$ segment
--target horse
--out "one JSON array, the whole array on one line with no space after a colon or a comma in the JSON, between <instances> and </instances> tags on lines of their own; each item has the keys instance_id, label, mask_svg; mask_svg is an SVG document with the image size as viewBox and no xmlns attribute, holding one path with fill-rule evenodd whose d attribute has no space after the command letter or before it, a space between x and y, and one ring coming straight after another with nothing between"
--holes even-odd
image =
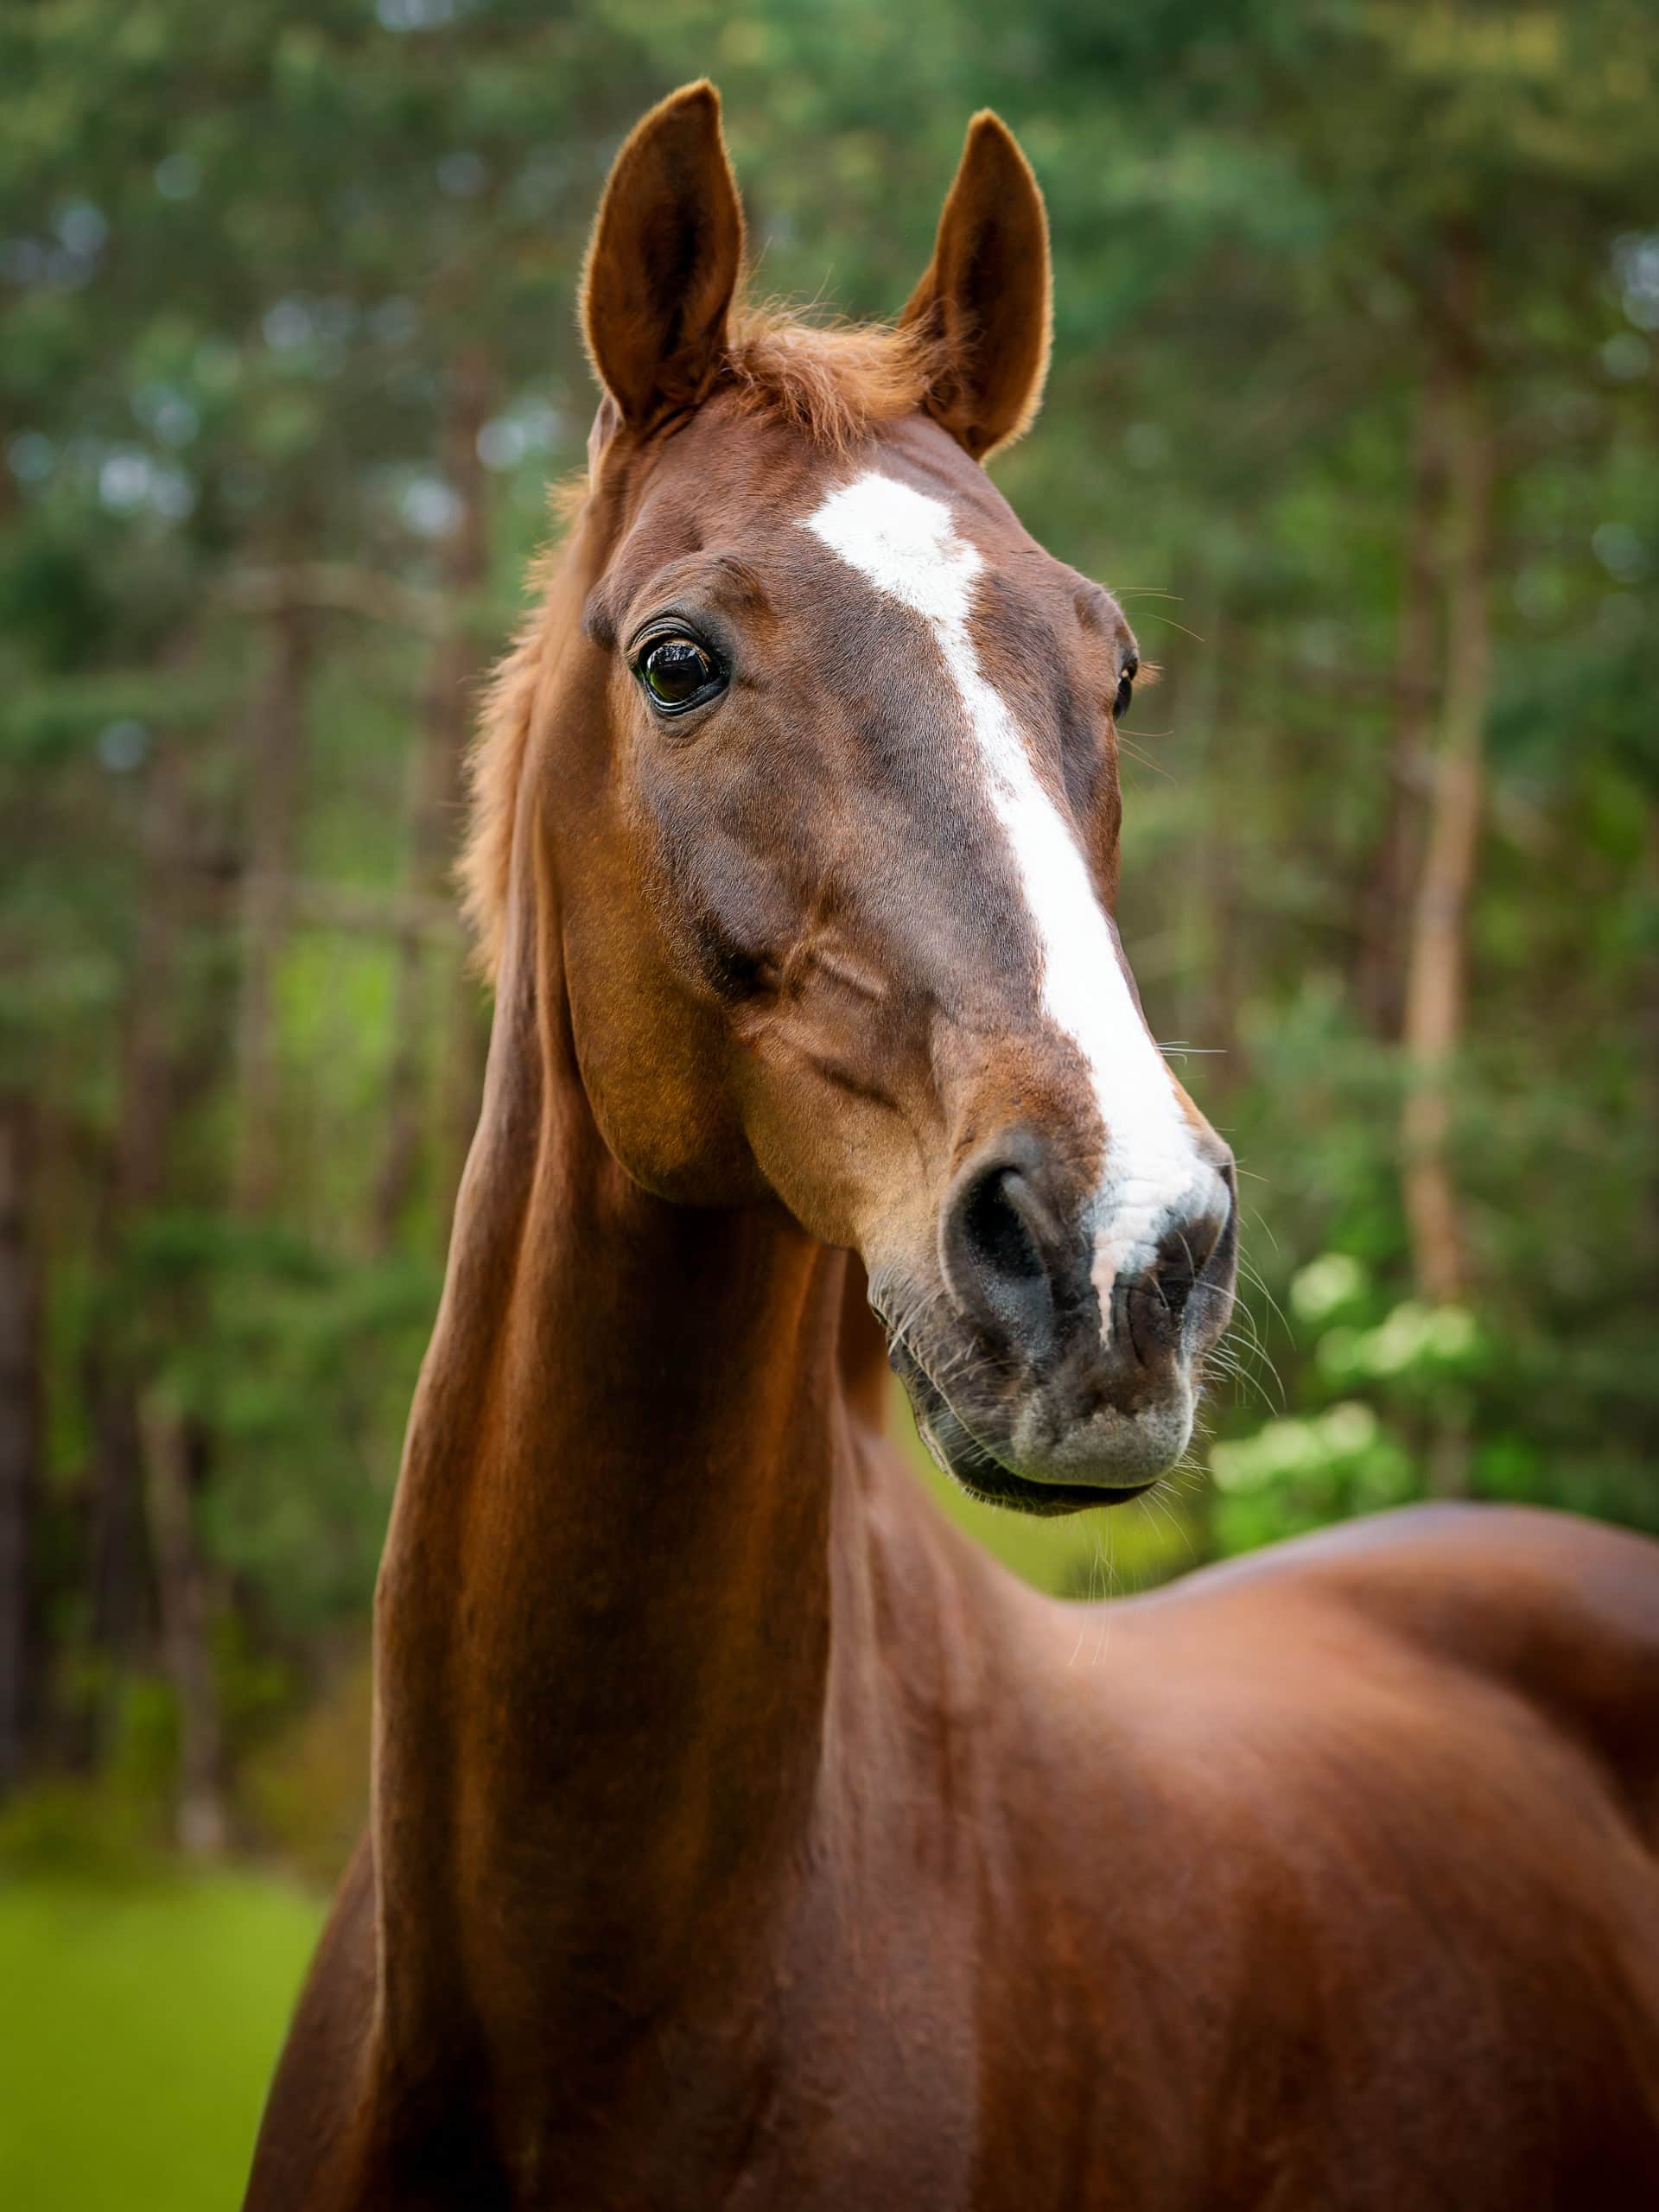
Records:
<instances>
[{"instance_id":1,"label":"horse","mask_svg":"<svg viewBox=\"0 0 1659 2212\"><path fill-rule=\"evenodd\" d=\"M651 111L620 151L584 271L582 324L601 391L583 491L485 711L465 880L496 988L485 1092L378 1585L372 1818L324 1934L268 2100L249 2208L769 2208L1504 2212L1659 2202L1659 1546L1563 1515L1450 1503L1402 1510L1081 1612L1017 1584L939 1516L883 1430L892 1359L936 1456L972 1494L1045 1515L1141 1494L1177 1460L1232 1298L1238 1223L1232 1160L1153 1044L1113 922L1120 824L1116 736L1138 671L1136 643L1116 601L1027 537L982 466L1036 411L1051 342L1047 220L1031 168L995 115L974 118L925 276L893 325L813 327L745 295L743 221L712 87L695 84Z\"/></svg>"}]
</instances>

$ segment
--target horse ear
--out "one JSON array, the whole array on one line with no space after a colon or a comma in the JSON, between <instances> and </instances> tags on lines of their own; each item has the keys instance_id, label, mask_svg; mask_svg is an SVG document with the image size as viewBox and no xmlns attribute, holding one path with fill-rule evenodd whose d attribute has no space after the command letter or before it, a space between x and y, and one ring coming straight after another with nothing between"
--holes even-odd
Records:
<instances>
[{"instance_id":1,"label":"horse ear","mask_svg":"<svg viewBox=\"0 0 1659 2212\"><path fill-rule=\"evenodd\" d=\"M583 333L596 372L626 423L639 428L668 411L697 404L724 355L728 313L740 275L744 240L742 213L721 130L719 95L706 79L682 88L652 110L634 129L616 158L603 196L587 260L582 292Z\"/></svg>"},{"instance_id":2,"label":"horse ear","mask_svg":"<svg viewBox=\"0 0 1659 2212\"><path fill-rule=\"evenodd\" d=\"M1023 433L1040 406L1051 340L1052 289L1047 223L1042 197L1031 168L1011 132L995 113L982 110L970 123L957 173L944 207L931 262L903 312L901 325L923 327L942 358L927 400L929 410L976 460Z\"/></svg>"}]
</instances>

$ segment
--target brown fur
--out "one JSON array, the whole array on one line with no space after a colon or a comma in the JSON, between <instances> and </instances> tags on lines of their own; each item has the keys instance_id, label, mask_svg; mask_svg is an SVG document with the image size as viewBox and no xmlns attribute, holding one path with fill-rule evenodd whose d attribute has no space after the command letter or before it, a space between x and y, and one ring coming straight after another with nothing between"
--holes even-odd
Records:
<instances>
[{"instance_id":1,"label":"brown fur","mask_svg":"<svg viewBox=\"0 0 1659 2212\"><path fill-rule=\"evenodd\" d=\"M944 341L915 326L817 321L798 311L776 302L740 306L734 318L725 368L742 409L760 417L780 420L826 453L844 454L880 428L923 407L948 358Z\"/></svg>"}]
</instances>

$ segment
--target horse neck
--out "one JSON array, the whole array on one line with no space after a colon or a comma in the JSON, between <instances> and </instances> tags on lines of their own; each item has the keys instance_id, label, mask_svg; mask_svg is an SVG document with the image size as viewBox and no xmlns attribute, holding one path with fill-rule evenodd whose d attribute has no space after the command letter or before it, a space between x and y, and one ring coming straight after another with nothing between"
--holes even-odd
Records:
<instances>
[{"instance_id":1,"label":"horse neck","mask_svg":"<svg viewBox=\"0 0 1659 2212\"><path fill-rule=\"evenodd\" d=\"M579 1987L585 1961L603 1967L609 2005L634 1961L641 1975L671 1974L688 1933L748 1919L805 1821L819 1756L828 1668L835 1474L871 1396L868 1341L842 1335L848 1265L773 1209L709 1213L664 1205L628 1182L602 1142L575 1071L553 931L543 925L507 951L480 1126L459 1202L445 1294L413 1411L377 1606L378 1714L374 1827L385 2015L420 2038L419 2020L453 2016L460 1990L533 2005Z\"/></svg>"}]
</instances>

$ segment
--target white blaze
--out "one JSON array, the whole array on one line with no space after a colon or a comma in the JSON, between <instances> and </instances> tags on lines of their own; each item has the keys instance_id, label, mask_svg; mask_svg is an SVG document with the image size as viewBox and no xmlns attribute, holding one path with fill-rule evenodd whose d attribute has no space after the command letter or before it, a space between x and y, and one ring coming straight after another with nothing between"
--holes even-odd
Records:
<instances>
[{"instance_id":1,"label":"white blaze","mask_svg":"<svg viewBox=\"0 0 1659 2212\"><path fill-rule=\"evenodd\" d=\"M1167 1069L1136 1008L1103 908L1072 830L1034 772L1027 745L1002 697L981 671L969 624L975 582L984 564L978 549L958 536L944 504L896 480L870 471L832 494L804 523L821 541L880 592L924 616L934 635L945 673L960 698L987 798L1010 847L1040 954L1042 1002L1050 1018L1075 1044L1086 1063L1108 1141L1103 1179L1095 1208L1093 1274L1109 1337L1114 1284L1123 1270L1148 1264L1163 1227L1212 1199L1218 1179L1198 1154Z\"/></svg>"}]
</instances>

